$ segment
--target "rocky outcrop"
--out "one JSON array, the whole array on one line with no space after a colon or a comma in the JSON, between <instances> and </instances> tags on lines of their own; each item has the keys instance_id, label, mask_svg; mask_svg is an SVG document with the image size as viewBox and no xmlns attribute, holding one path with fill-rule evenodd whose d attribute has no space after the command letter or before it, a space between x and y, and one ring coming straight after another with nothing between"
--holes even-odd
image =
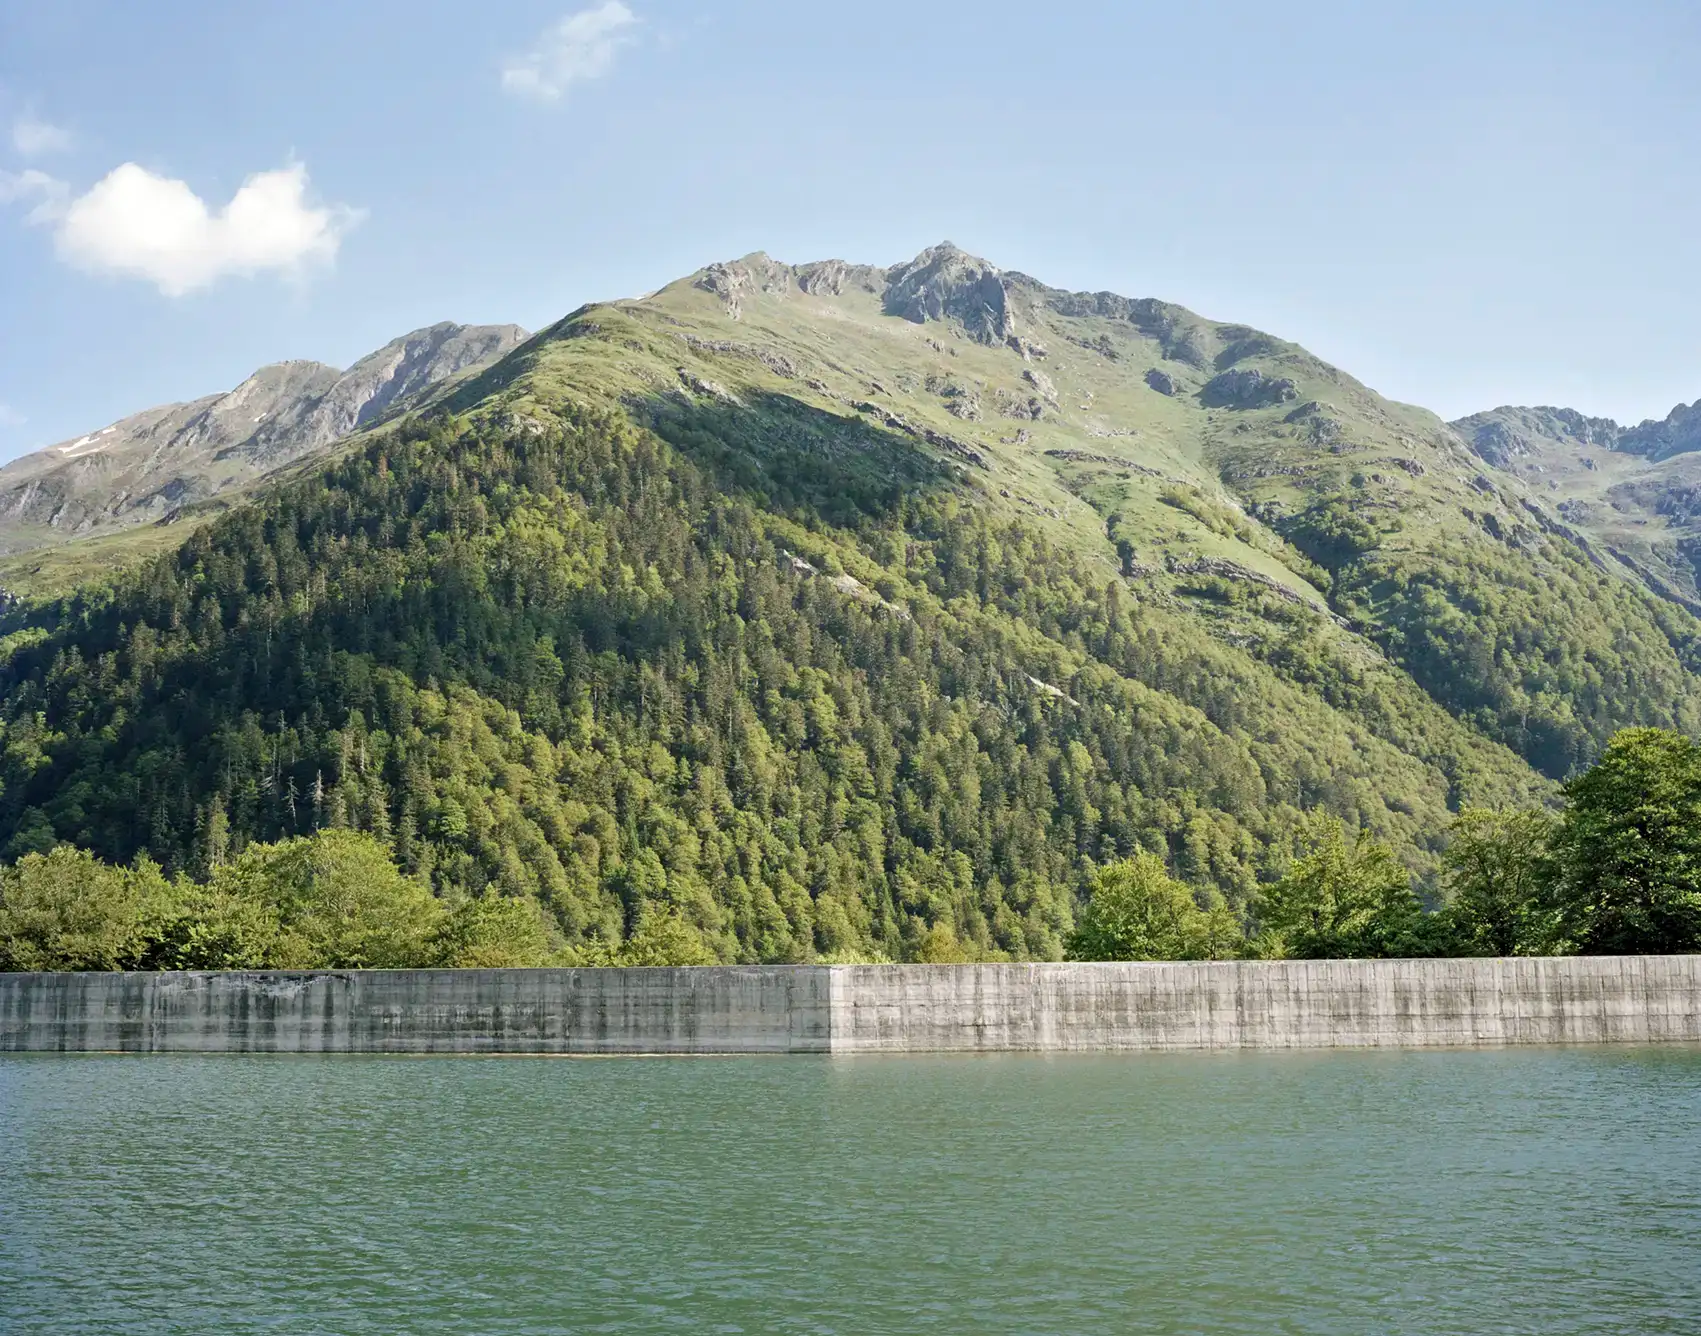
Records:
<instances>
[{"instance_id":1,"label":"rocky outcrop","mask_svg":"<svg viewBox=\"0 0 1701 1336\"><path fill-rule=\"evenodd\" d=\"M1224 407L1242 410L1269 407L1292 401L1298 397L1297 387L1291 379L1271 377L1255 369L1236 368L1221 373L1207 382L1200 392L1201 402L1208 407Z\"/></svg>"},{"instance_id":2,"label":"rocky outcrop","mask_svg":"<svg viewBox=\"0 0 1701 1336\"><path fill-rule=\"evenodd\" d=\"M1646 420L1637 426L1623 431L1617 443L1617 449L1642 455L1654 461L1664 460L1675 455L1701 449L1701 399L1690 405L1678 404L1664 420Z\"/></svg>"},{"instance_id":3,"label":"rocky outcrop","mask_svg":"<svg viewBox=\"0 0 1701 1336\"><path fill-rule=\"evenodd\" d=\"M1507 468L1517 460L1559 449L1569 454L1584 448L1617 449L1625 430L1610 419L1589 417L1572 409L1548 407L1520 407L1504 406L1458 420L1450 424L1479 458L1496 468Z\"/></svg>"},{"instance_id":4,"label":"rocky outcrop","mask_svg":"<svg viewBox=\"0 0 1701 1336\"><path fill-rule=\"evenodd\" d=\"M1067 462L1098 464L1149 477L1162 479L1170 477L1160 471L1119 456L1113 456L1074 449L1048 449L1043 453L1048 457Z\"/></svg>"},{"instance_id":5,"label":"rocky outcrop","mask_svg":"<svg viewBox=\"0 0 1701 1336\"><path fill-rule=\"evenodd\" d=\"M1031 368L1023 371L1023 379L1032 387L1046 400L1055 403L1057 399L1056 387L1048 375Z\"/></svg>"},{"instance_id":6,"label":"rocky outcrop","mask_svg":"<svg viewBox=\"0 0 1701 1336\"><path fill-rule=\"evenodd\" d=\"M1310 606L1328 615L1328 608L1313 599L1308 599L1290 587L1271 577L1228 559L1204 555L1173 556L1166 560L1166 567L1171 573L1181 575L1205 575L1254 585L1287 602Z\"/></svg>"},{"instance_id":7,"label":"rocky outcrop","mask_svg":"<svg viewBox=\"0 0 1701 1336\"><path fill-rule=\"evenodd\" d=\"M227 393L151 409L15 461L0 470L0 551L15 552L111 528L158 520L193 502L239 490L269 470L322 450L404 404L413 403L453 377L495 361L528 336L516 326L463 326L445 322L404 335L343 371L315 361L287 361L263 367Z\"/></svg>"},{"instance_id":8,"label":"rocky outcrop","mask_svg":"<svg viewBox=\"0 0 1701 1336\"><path fill-rule=\"evenodd\" d=\"M1144 380L1148 387L1158 393L1172 398L1178 391L1177 383L1171 376L1159 369L1153 368L1145 373Z\"/></svg>"},{"instance_id":9,"label":"rocky outcrop","mask_svg":"<svg viewBox=\"0 0 1701 1336\"><path fill-rule=\"evenodd\" d=\"M1039 421L1045 416L1045 404L1039 399L1032 396L1026 398L1001 388L995 391L995 401L998 412L1003 416L1020 420Z\"/></svg>"},{"instance_id":10,"label":"rocky outcrop","mask_svg":"<svg viewBox=\"0 0 1701 1336\"><path fill-rule=\"evenodd\" d=\"M912 261L888 269L882 305L886 312L919 323L939 321L952 323L973 341L994 346L1005 343L1016 331L1005 281L998 269L947 242L925 250Z\"/></svg>"},{"instance_id":11,"label":"rocky outcrop","mask_svg":"<svg viewBox=\"0 0 1701 1336\"><path fill-rule=\"evenodd\" d=\"M785 295L791 291L796 278L795 271L789 266L774 260L763 252L757 252L738 260L711 264L694 277L693 284L698 288L712 293L721 299L729 316L735 320L741 317L743 300L758 293Z\"/></svg>"},{"instance_id":12,"label":"rocky outcrop","mask_svg":"<svg viewBox=\"0 0 1701 1336\"><path fill-rule=\"evenodd\" d=\"M1320 445L1334 445L1342 441L1346 432L1345 424L1332 414L1333 405L1316 400L1306 402L1284 416L1283 421L1297 426L1312 443Z\"/></svg>"},{"instance_id":13,"label":"rocky outcrop","mask_svg":"<svg viewBox=\"0 0 1701 1336\"><path fill-rule=\"evenodd\" d=\"M876 293L883 291L886 272L873 266L849 264L837 258L799 266L795 272L797 285L804 293L817 296L842 296L845 292L858 290Z\"/></svg>"},{"instance_id":14,"label":"rocky outcrop","mask_svg":"<svg viewBox=\"0 0 1701 1336\"><path fill-rule=\"evenodd\" d=\"M1128 302L1127 319L1141 333L1159 344L1167 360L1203 369L1209 365L1220 342L1208 324L1185 308L1155 299L1148 298Z\"/></svg>"}]
</instances>

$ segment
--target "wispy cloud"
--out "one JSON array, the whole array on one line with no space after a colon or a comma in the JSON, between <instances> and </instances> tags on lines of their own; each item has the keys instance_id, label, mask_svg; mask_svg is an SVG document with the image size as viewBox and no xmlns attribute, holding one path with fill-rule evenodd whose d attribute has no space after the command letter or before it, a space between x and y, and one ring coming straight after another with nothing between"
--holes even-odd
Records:
<instances>
[{"instance_id":1,"label":"wispy cloud","mask_svg":"<svg viewBox=\"0 0 1701 1336\"><path fill-rule=\"evenodd\" d=\"M69 198L69 188L65 183L37 169L30 168L18 173L0 170L0 203L31 201L33 206L27 217L28 222L39 224L52 222L62 216Z\"/></svg>"},{"instance_id":2,"label":"wispy cloud","mask_svg":"<svg viewBox=\"0 0 1701 1336\"><path fill-rule=\"evenodd\" d=\"M11 138L15 149L26 158L34 158L69 149L74 141L68 130L39 119L31 113L26 113L14 119Z\"/></svg>"},{"instance_id":3,"label":"wispy cloud","mask_svg":"<svg viewBox=\"0 0 1701 1336\"><path fill-rule=\"evenodd\" d=\"M172 297L203 288L225 277L274 271L292 274L334 259L344 234L360 215L352 209L308 203L308 172L300 163L250 176L227 204L215 212L183 181L159 175L126 162L75 199L65 184L34 170L0 176L0 199L35 199L29 221L53 227L59 258L82 270L144 279Z\"/></svg>"},{"instance_id":4,"label":"wispy cloud","mask_svg":"<svg viewBox=\"0 0 1701 1336\"><path fill-rule=\"evenodd\" d=\"M0 429L6 429L18 427L24 425L27 420L25 416L4 402L0 402Z\"/></svg>"},{"instance_id":5,"label":"wispy cloud","mask_svg":"<svg viewBox=\"0 0 1701 1336\"><path fill-rule=\"evenodd\" d=\"M572 84L601 77L611 68L619 48L631 41L637 18L621 0L607 0L603 4L569 15L545 31L528 51L511 59L502 72L502 86L512 94L542 102L560 101Z\"/></svg>"}]
</instances>

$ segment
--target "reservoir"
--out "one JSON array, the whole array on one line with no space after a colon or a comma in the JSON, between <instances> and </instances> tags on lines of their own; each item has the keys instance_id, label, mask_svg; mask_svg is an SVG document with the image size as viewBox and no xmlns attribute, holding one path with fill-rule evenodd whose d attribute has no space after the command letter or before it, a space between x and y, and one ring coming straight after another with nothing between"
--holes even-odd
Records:
<instances>
[{"instance_id":1,"label":"reservoir","mask_svg":"<svg viewBox=\"0 0 1701 1336\"><path fill-rule=\"evenodd\" d=\"M8 1333L348 1333L1133 1333L1693 1333L1701 1329L1701 1047L1672 1045L1482 1050L652 1058L0 1055L0 1313Z\"/></svg>"}]
</instances>

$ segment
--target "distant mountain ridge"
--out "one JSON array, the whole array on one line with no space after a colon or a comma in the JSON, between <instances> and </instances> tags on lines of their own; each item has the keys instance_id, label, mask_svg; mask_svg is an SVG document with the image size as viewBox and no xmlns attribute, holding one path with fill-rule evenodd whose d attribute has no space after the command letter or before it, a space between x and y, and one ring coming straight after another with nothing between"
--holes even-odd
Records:
<instances>
[{"instance_id":1,"label":"distant mountain ridge","mask_svg":"<svg viewBox=\"0 0 1701 1336\"><path fill-rule=\"evenodd\" d=\"M193 503L238 495L269 471L316 453L457 376L493 363L528 337L515 325L469 326L444 321L397 338L343 371L314 361L286 361L262 367L229 392L148 409L84 435L15 460L0 469L0 552L16 553L166 518Z\"/></svg>"},{"instance_id":2,"label":"distant mountain ridge","mask_svg":"<svg viewBox=\"0 0 1701 1336\"><path fill-rule=\"evenodd\" d=\"M1504 406L1468 416L1451 424L1486 461L1500 468L1517 458L1546 453L1555 448L1569 450L1593 447L1638 455L1655 462L1701 449L1701 399L1691 405L1678 404L1665 419L1648 419L1628 428L1610 419L1591 417L1568 408Z\"/></svg>"},{"instance_id":3,"label":"distant mountain ridge","mask_svg":"<svg viewBox=\"0 0 1701 1336\"><path fill-rule=\"evenodd\" d=\"M1655 593L1701 612L1701 402L1677 405L1665 419L1648 419L1631 427L1566 408L1505 406L1474 414L1449 424L1484 463L1519 480L1556 509L1563 522Z\"/></svg>"}]
</instances>

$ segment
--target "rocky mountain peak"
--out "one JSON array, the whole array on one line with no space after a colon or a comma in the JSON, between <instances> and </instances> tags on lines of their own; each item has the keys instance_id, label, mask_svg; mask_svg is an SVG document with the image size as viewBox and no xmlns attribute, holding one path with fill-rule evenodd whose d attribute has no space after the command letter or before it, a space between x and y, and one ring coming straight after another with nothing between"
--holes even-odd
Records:
<instances>
[{"instance_id":1,"label":"rocky mountain peak","mask_svg":"<svg viewBox=\"0 0 1701 1336\"><path fill-rule=\"evenodd\" d=\"M1643 455L1656 462L1680 454L1701 450L1701 399L1690 405L1678 404L1664 420L1650 419L1624 430L1618 441L1619 449Z\"/></svg>"},{"instance_id":2,"label":"rocky mountain peak","mask_svg":"<svg viewBox=\"0 0 1701 1336\"><path fill-rule=\"evenodd\" d=\"M290 360L262 366L229 392L151 409L8 464L0 474L0 551L17 551L111 528L161 518L192 502L246 488L270 469L323 449L463 371L493 362L529 336L515 325L469 326L443 322L403 335L344 371L316 361Z\"/></svg>"},{"instance_id":3,"label":"rocky mountain peak","mask_svg":"<svg viewBox=\"0 0 1701 1336\"><path fill-rule=\"evenodd\" d=\"M330 385L301 421L294 449L316 449L373 422L393 405L472 366L486 364L504 355L526 338L528 333L516 325L470 326L443 322L404 334L357 362Z\"/></svg>"},{"instance_id":4,"label":"rocky mountain peak","mask_svg":"<svg viewBox=\"0 0 1701 1336\"><path fill-rule=\"evenodd\" d=\"M712 263L698 273L692 282L695 287L712 293L721 299L733 319L740 318L743 300L760 293L783 296L791 291L798 273L790 266L773 259L764 252L758 251L737 260Z\"/></svg>"},{"instance_id":5,"label":"rocky mountain peak","mask_svg":"<svg viewBox=\"0 0 1701 1336\"><path fill-rule=\"evenodd\" d=\"M1536 456L1555 449L1571 453L1588 447L1640 455L1654 462L1701 449L1701 399L1692 405L1678 404L1665 419L1647 419L1633 427L1624 427L1610 419L1587 416L1575 410L1548 406L1528 407L1505 406L1469 416L1450 424L1483 460L1502 469L1517 459Z\"/></svg>"},{"instance_id":6,"label":"rocky mountain peak","mask_svg":"<svg viewBox=\"0 0 1701 1336\"><path fill-rule=\"evenodd\" d=\"M946 321L957 324L968 337L987 345L1004 344L1016 331L1006 276L998 268L946 241L923 251L912 260L888 270L883 302L885 312L919 323Z\"/></svg>"},{"instance_id":7,"label":"rocky mountain peak","mask_svg":"<svg viewBox=\"0 0 1701 1336\"><path fill-rule=\"evenodd\" d=\"M1466 417L1450 424L1480 458L1494 467L1507 468L1513 460L1543 453L1556 447L1570 451L1584 448L1617 449L1624 429L1610 419L1589 417L1575 410L1548 406L1525 407L1504 406Z\"/></svg>"}]
</instances>

